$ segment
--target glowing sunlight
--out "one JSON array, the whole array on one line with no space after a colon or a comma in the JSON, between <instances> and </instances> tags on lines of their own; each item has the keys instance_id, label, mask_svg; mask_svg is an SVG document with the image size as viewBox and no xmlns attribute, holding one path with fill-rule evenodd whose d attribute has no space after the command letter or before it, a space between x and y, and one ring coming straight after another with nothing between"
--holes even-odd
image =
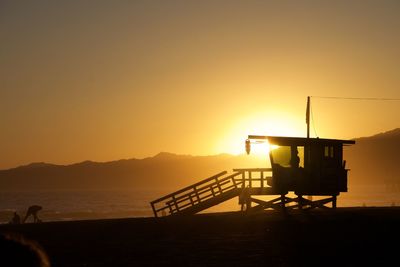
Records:
<instances>
[{"instance_id":1,"label":"glowing sunlight","mask_svg":"<svg viewBox=\"0 0 400 267\"><path fill-rule=\"evenodd\" d=\"M216 144L215 149L217 153L228 153L237 155L246 153L245 148L245 141L249 135L280 136L287 136L300 137L305 135L306 126L302 117L296 117L290 114L274 111L271 112L258 114L252 114L241 119L237 120L235 124L228 128L229 130L221 134L220 141ZM268 156L270 149L268 142L260 142L252 141L251 146L251 155L258 155Z\"/></svg>"}]
</instances>

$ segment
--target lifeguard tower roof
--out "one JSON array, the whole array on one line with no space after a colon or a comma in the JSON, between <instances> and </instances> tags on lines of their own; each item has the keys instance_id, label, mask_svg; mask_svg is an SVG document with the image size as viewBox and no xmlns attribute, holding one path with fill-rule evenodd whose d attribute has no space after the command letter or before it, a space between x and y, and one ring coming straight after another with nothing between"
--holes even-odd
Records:
<instances>
[{"instance_id":1,"label":"lifeguard tower roof","mask_svg":"<svg viewBox=\"0 0 400 267\"><path fill-rule=\"evenodd\" d=\"M330 145L339 144L348 145L355 144L355 140L346 140L334 139L314 138L294 137L272 136L248 135L248 139L259 140L268 140L269 144L284 145L294 145L301 146L299 145L317 144L315 143L321 144L325 144Z\"/></svg>"}]
</instances>

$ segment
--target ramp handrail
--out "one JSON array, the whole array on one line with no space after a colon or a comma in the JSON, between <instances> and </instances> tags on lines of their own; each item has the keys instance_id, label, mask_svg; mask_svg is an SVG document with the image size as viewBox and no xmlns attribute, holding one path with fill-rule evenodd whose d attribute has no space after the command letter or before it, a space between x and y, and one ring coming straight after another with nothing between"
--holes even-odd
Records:
<instances>
[{"instance_id":1,"label":"ramp handrail","mask_svg":"<svg viewBox=\"0 0 400 267\"><path fill-rule=\"evenodd\" d=\"M168 215L181 211L191 206L193 206L212 197L216 196L238 187L238 183L242 183L234 177L242 174L239 171L228 176L222 177L228 173L224 171L217 174L192 185L167 195L151 202L151 204L155 217L158 217L159 213L169 213ZM162 207L158 208L157 209L156 205L161 203Z\"/></svg>"},{"instance_id":2,"label":"ramp handrail","mask_svg":"<svg viewBox=\"0 0 400 267\"><path fill-rule=\"evenodd\" d=\"M184 188L169 194L165 196L151 202L152 203L159 202L163 200L167 199L173 196L186 191L195 187L199 185L207 182L217 178L226 174L227 174L227 171L223 171L215 175L201 181L192 185L188 186Z\"/></svg>"},{"instance_id":3,"label":"ramp handrail","mask_svg":"<svg viewBox=\"0 0 400 267\"><path fill-rule=\"evenodd\" d=\"M252 187L253 182L259 182L262 187L267 184L263 182L269 177L263 174L266 172L271 172L271 168L249 168L245 169L233 169L234 173L225 177L228 172L224 171L217 174L192 185L179 190L155 200L150 203L155 217L159 217L159 212L163 216L175 214L221 195L228 192L232 192L232 190L240 188L244 185L248 185ZM260 173L260 177L255 177L251 175L255 172Z\"/></svg>"}]
</instances>

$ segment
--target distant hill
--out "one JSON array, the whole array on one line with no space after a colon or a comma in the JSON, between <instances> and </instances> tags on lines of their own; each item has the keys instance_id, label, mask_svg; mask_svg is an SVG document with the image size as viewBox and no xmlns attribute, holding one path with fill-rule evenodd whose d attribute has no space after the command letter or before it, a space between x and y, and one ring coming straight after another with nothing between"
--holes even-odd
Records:
<instances>
[{"instance_id":1,"label":"distant hill","mask_svg":"<svg viewBox=\"0 0 400 267\"><path fill-rule=\"evenodd\" d=\"M163 152L154 156L143 159L127 159L102 163L98 162L86 161L70 165L58 165L43 163L33 163L28 165L6 170L0 170L0 190L73 190L80 189L84 190L91 189L119 189L123 188L142 189L152 188L153 189L176 189L183 186L186 186L225 170L230 171L234 168L259 167L266 167L266 159L261 159L245 155L238 156L226 154L207 156L178 155L170 153Z\"/></svg>"},{"instance_id":2,"label":"distant hill","mask_svg":"<svg viewBox=\"0 0 400 267\"><path fill-rule=\"evenodd\" d=\"M140 159L127 159L102 163L98 162L86 161L70 165L57 165L45 163L35 163L11 169L0 171L0 190L38 190L113 189L129 188L136 189L167 189L174 190L191 184L225 170L230 171L234 168L259 167L267 167L267 158L263 159L245 155L238 156L225 154L206 156L179 155L163 152L151 157ZM368 137L356 138L356 144L345 148L345 158L347 162L347 167L351 169L349 173L349 182L350 188L354 185L366 184L373 185L383 184L388 185L400 186L400 128Z\"/></svg>"},{"instance_id":3,"label":"distant hill","mask_svg":"<svg viewBox=\"0 0 400 267\"><path fill-rule=\"evenodd\" d=\"M380 184L399 186L400 184L400 128L398 128L393 130L377 134L369 137L355 138L356 144L350 147L345 149L345 158L351 171L349 173L349 183L358 184L367 184L376 185Z\"/></svg>"}]
</instances>

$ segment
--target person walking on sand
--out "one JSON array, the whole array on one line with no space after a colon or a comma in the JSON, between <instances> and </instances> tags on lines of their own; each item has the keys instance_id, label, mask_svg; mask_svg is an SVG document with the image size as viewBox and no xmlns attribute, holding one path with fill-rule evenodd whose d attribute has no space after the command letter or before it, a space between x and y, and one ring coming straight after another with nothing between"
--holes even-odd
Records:
<instances>
[{"instance_id":1,"label":"person walking on sand","mask_svg":"<svg viewBox=\"0 0 400 267\"><path fill-rule=\"evenodd\" d=\"M37 205L33 205L28 208L26 215L23 221L24 224L25 222L29 216L33 216L33 219L34 223L40 222L42 221L38 218L37 214L42 208L41 206Z\"/></svg>"}]
</instances>

